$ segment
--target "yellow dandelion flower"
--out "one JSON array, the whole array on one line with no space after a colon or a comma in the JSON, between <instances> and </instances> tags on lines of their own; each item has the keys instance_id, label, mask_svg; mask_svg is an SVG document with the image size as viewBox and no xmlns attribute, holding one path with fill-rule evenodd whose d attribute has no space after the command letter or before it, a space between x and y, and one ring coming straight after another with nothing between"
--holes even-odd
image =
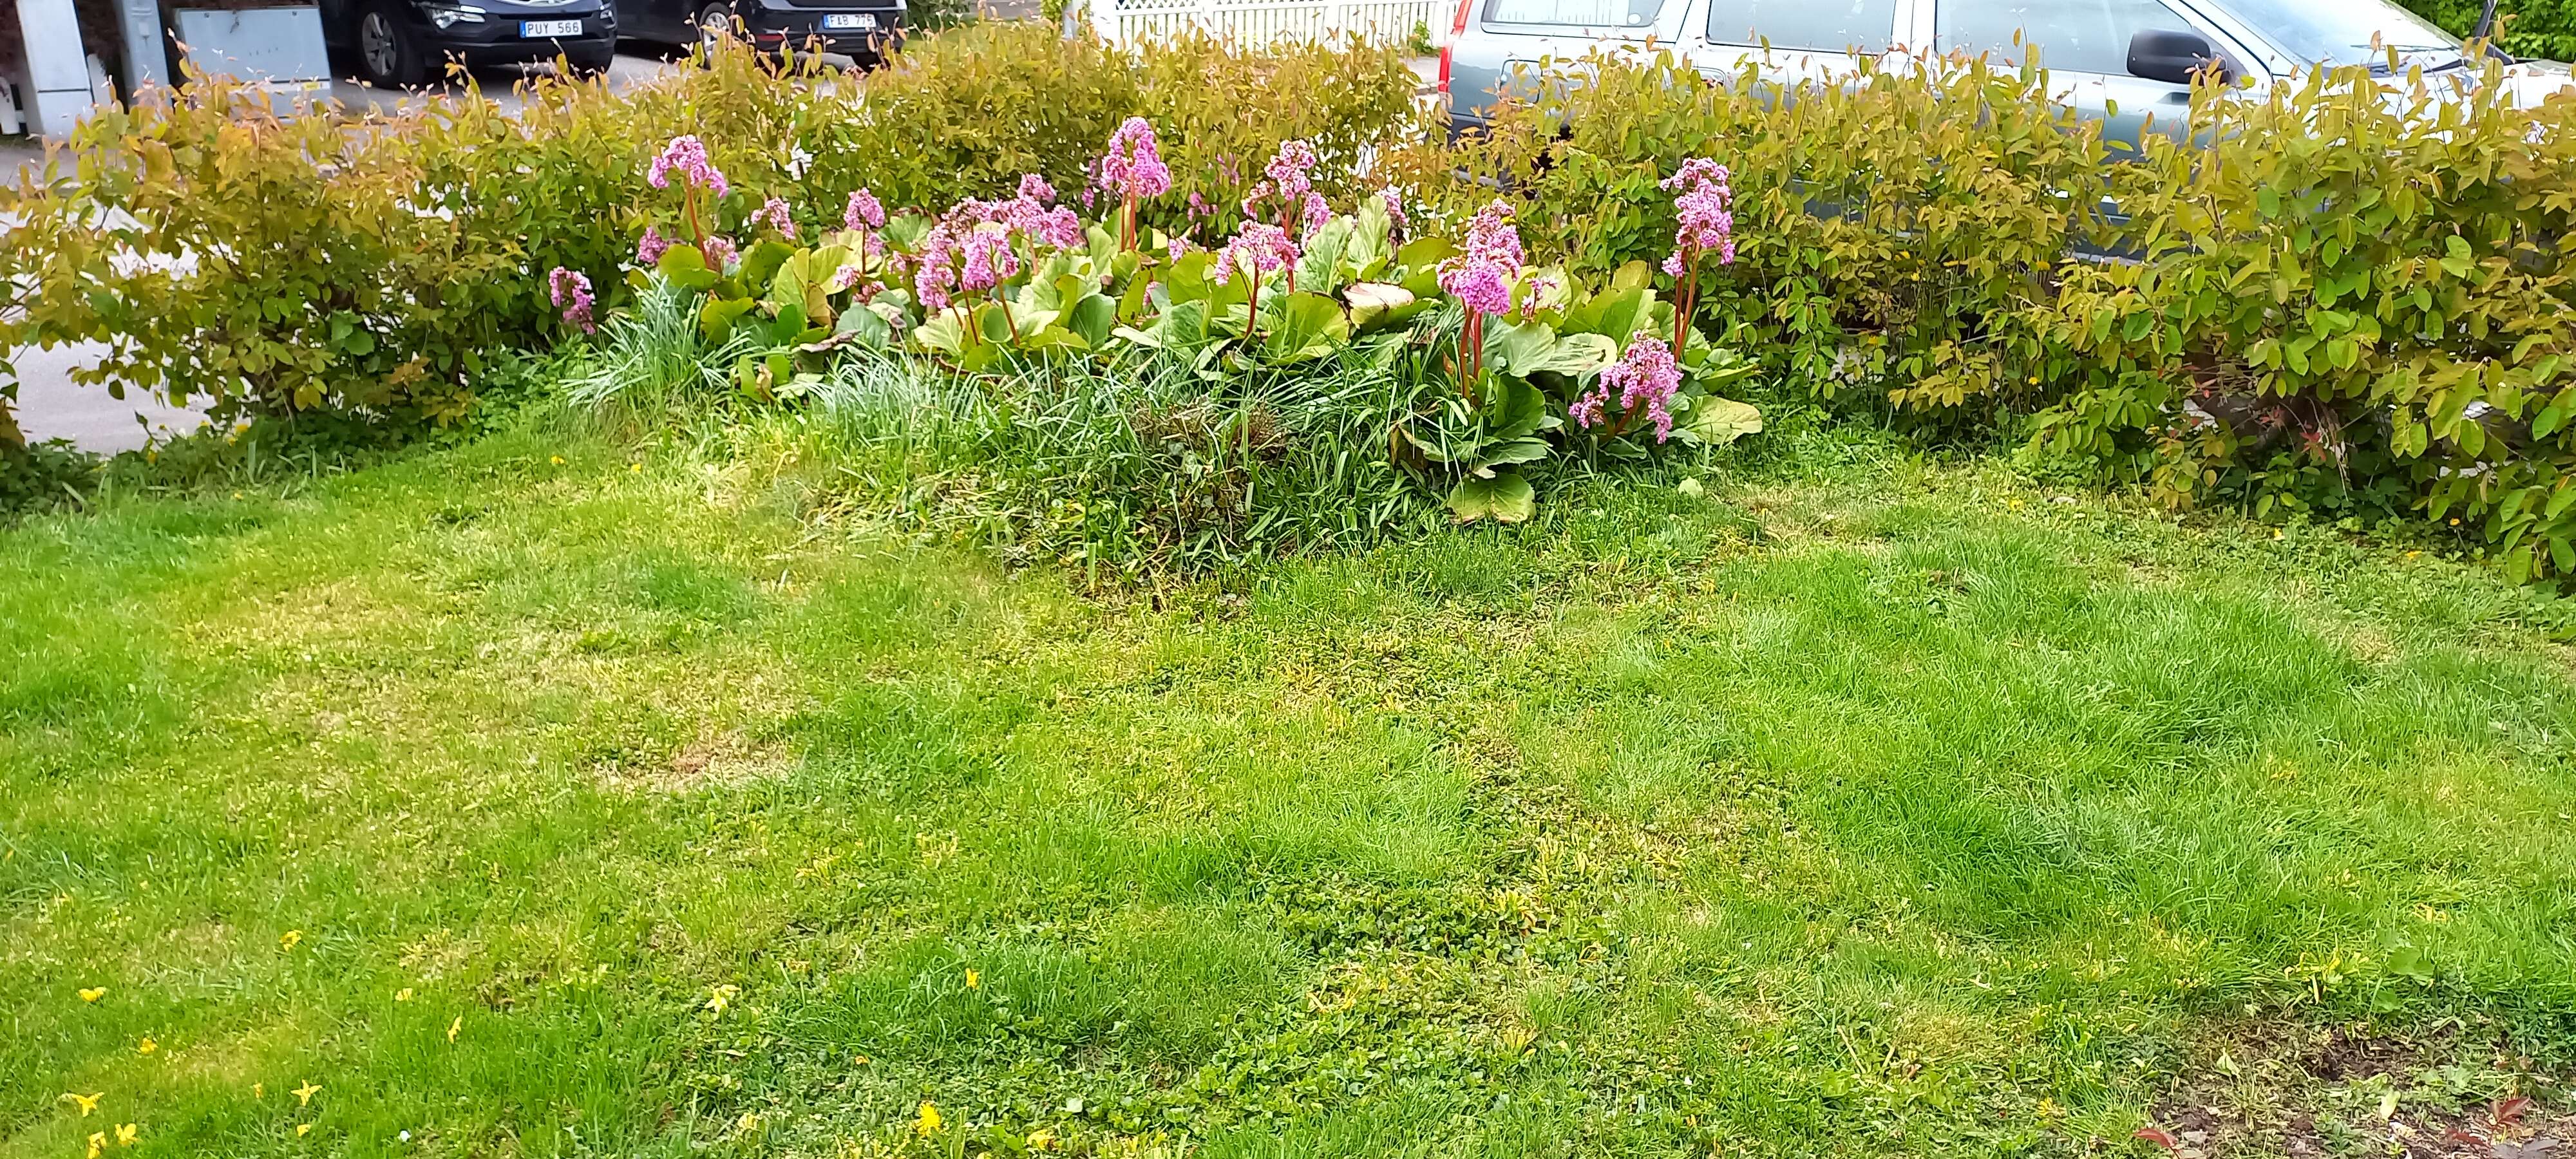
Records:
<instances>
[{"instance_id":1,"label":"yellow dandelion flower","mask_svg":"<svg viewBox=\"0 0 2576 1159\"><path fill-rule=\"evenodd\" d=\"M551 464L558 466L562 465L567 461L561 456L551 456Z\"/></svg>"},{"instance_id":2,"label":"yellow dandelion flower","mask_svg":"<svg viewBox=\"0 0 2576 1159\"><path fill-rule=\"evenodd\" d=\"M131 1147L136 1143L139 1132L139 1124L127 1123L116 1128L116 1140L119 1146Z\"/></svg>"},{"instance_id":3,"label":"yellow dandelion flower","mask_svg":"<svg viewBox=\"0 0 2576 1159\"><path fill-rule=\"evenodd\" d=\"M640 462L630 463L630 473L641 473L642 466Z\"/></svg>"},{"instance_id":4,"label":"yellow dandelion flower","mask_svg":"<svg viewBox=\"0 0 2576 1159\"><path fill-rule=\"evenodd\" d=\"M1056 1140L1052 1133L1045 1129L1041 1128L1030 1133L1025 1140L1026 1146L1032 1151L1048 1150L1054 1147Z\"/></svg>"},{"instance_id":5,"label":"yellow dandelion flower","mask_svg":"<svg viewBox=\"0 0 2576 1159\"><path fill-rule=\"evenodd\" d=\"M414 992L412 988L406 987L398 990L394 998L396 1002L407 1002L412 999Z\"/></svg>"},{"instance_id":6,"label":"yellow dandelion flower","mask_svg":"<svg viewBox=\"0 0 2576 1159\"><path fill-rule=\"evenodd\" d=\"M102 987L84 988L78 991L79 996L84 1003L95 1003L105 996L108 988Z\"/></svg>"},{"instance_id":7,"label":"yellow dandelion flower","mask_svg":"<svg viewBox=\"0 0 2576 1159\"><path fill-rule=\"evenodd\" d=\"M98 1159L104 1150L107 1142L107 1135L103 1132L98 1132L90 1135L87 1141L87 1153L88 1159Z\"/></svg>"},{"instance_id":8,"label":"yellow dandelion flower","mask_svg":"<svg viewBox=\"0 0 2576 1159\"><path fill-rule=\"evenodd\" d=\"M301 930L290 930L280 937L281 950L293 950L300 942L304 936Z\"/></svg>"},{"instance_id":9,"label":"yellow dandelion flower","mask_svg":"<svg viewBox=\"0 0 2576 1159\"><path fill-rule=\"evenodd\" d=\"M302 1123L297 1125L296 1130L296 1136L302 1137L308 1134L312 1128L312 1123Z\"/></svg>"},{"instance_id":10,"label":"yellow dandelion flower","mask_svg":"<svg viewBox=\"0 0 2576 1159\"><path fill-rule=\"evenodd\" d=\"M459 1015L452 1022L446 1033L447 1039L451 1044L455 1042L462 1026L462 1019Z\"/></svg>"},{"instance_id":11,"label":"yellow dandelion flower","mask_svg":"<svg viewBox=\"0 0 2576 1159\"><path fill-rule=\"evenodd\" d=\"M965 984L968 989L979 989L980 974L977 970L968 969L965 974Z\"/></svg>"},{"instance_id":12,"label":"yellow dandelion flower","mask_svg":"<svg viewBox=\"0 0 2576 1159\"><path fill-rule=\"evenodd\" d=\"M310 1098L322 1089L319 1084L314 1084L308 1079L304 1085L294 1089L290 1092L299 1099L299 1107L309 1105Z\"/></svg>"},{"instance_id":13,"label":"yellow dandelion flower","mask_svg":"<svg viewBox=\"0 0 2576 1159\"><path fill-rule=\"evenodd\" d=\"M148 1055L154 1053L158 1048L157 1042L152 1038L148 1036L140 1040L137 1049L138 1054Z\"/></svg>"},{"instance_id":14,"label":"yellow dandelion flower","mask_svg":"<svg viewBox=\"0 0 2576 1159\"><path fill-rule=\"evenodd\" d=\"M729 1008L732 998L739 993L739 987L730 984L711 986L710 997L706 1003L705 1008L720 1015Z\"/></svg>"},{"instance_id":15,"label":"yellow dandelion flower","mask_svg":"<svg viewBox=\"0 0 2576 1159\"><path fill-rule=\"evenodd\" d=\"M925 1100L920 1104L915 1127L919 1133L925 1136L935 1134L940 1130L942 1119L940 1113L932 1102Z\"/></svg>"},{"instance_id":16,"label":"yellow dandelion flower","mask_svg":"<svg viewBox=\"0 0 2576 1159\"><path fill-rule=\"evenodd\" d=\"M264 1099L264 1083L255 1081L253 1089L254 1099Z\"/></svg>"},{"instance_id":17,"label":"yellow dandelion flower","mask_svg":"<svg viewBox=\"0 0 2576 1159\"><path fill-rule=\"evenodd\" d=\"M74 1093L64 1093L57 1101L68 1101L76 1104L80 1117L88 1117L95 1109L99 1101L103 1096L103 1091L85 1096Z\"/></svg>"}]
</instances>

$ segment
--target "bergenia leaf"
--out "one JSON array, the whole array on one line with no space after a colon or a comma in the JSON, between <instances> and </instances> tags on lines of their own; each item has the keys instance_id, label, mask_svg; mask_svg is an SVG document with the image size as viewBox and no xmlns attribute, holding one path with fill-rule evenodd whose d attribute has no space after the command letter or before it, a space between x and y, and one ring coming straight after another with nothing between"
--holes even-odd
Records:
<instances>
[{"instance_id":1,"label":"bergenia leaf","mask_svg":"<svg viewBox=\"0 0 2576 1159\"><path fill-rule=\"evenodd\" d=\"M1531 518L1535 512L1535 493L1530 483L1519 475L1507 473L1484 477L1465 478L1454 488L1447 502L1458 522L1465 523L1490 518L1503 523L1519 523Z\"/></svg>"}]
</instances>

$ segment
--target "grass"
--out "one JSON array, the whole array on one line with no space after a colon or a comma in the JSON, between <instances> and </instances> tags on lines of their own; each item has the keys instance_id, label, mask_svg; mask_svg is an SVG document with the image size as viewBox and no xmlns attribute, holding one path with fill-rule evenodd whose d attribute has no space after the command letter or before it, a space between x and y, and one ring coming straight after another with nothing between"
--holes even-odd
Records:
<instances>
[{"instance_id":1,"label":"grass","mask_svg":"<svg viewBox=\"0 0 2576 1159\"><path fill-rule=\"evenodd\" d=\"M985 557L832 519L792 429L753 430L741 454L624 445L530 426L346 475L181 498L121 498L0 533L0 1156L80 1155L91 1132L136 1124L135 1155L862 1155L1055 1148L1106 1155L2156 1154L2133 1130L2213 1109L2221 1144L2258 1151L2293 1130L2350 1154L2389 1152L2389 1118L2430 1128L2518 1090L2558 1117L2576 1044L2576 717L2564 608L2457 566L2303 534L2199 529L2039 487L1999 467L1930 465L1864 439L1775 432L1776 466L1721 473L1706 498L1614 487L1549 503L1542 525L1253 570L1216 585L1077 595L1059 570L1001 573Z\"/></svg>"}]
</instances>

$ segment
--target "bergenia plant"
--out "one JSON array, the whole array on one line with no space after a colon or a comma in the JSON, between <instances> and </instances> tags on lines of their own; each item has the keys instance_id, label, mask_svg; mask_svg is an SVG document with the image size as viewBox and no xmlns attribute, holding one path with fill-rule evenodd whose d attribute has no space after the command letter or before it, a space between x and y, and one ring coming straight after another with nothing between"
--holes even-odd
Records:
<instances>
[{"instance_id":1,"label":"bergenia plant","mask_svg":"<svg viewBox=\"0 0 2576 1159\"><path fill-rule=\"evenodd\" d=\"M1673 203L1679 219L1675 249L1662 264L1663 271L1676 279L1675 328L1671 350L1682 352L1696 303L1698 267L1706 254L1717 253L1720 264L1732 264L1736 259L1729 169L1713 160L1696 158L1686 161L1676 173L1660 183L1663 190L1680 190Z\"/></svg>"},{"instance_id":2,"label":"bergenia plant","mask_svg":"<svg viewBox=\"0 0 2576 1159\"><path fill-rule=\"evenodd\" d=\"M1131 117L1116 131L1097 167L1097 188L1120 200L1119 233L1122 251L1137 248L1137 208L1140 202L1167 193L1171 187L1171 173L1160 157L1157 139L1151 124L1141 117Z\"/></svg>"},{"instance_id":3,"label":"bergenia plant","mask_svg":"<svg viewBox=\"0 0 2576 1159\"><path fill-rule=\"evenodd\" d=\"M845 208L844 221L845 229L857 233L860 240L853 250L860 256L859 267L864 274L883 251L883 242L877 231L882 230L886 219L882 205L869 189L862 188L850 194Z\"/></svg>"},{"instance_id":4,"label":"bergenia plant","mask_svg":"<svg viewBox=\"0 0 2576 1159\"><path fill-rule=\"evenodd\" d=\"M1401 192L1392 185L1379 190L1378 196L1395 235L1399 238L1409 225L1409 218L1403 206L1403 198Z\"/></svg>"},{"instance_id":5,"label":"bergenia plant","mask_svg":"<svg viewBox=\"0 0 2576 1159\"><path fill-rule=\"evenodd\" d=\"M655 189L667 189L673 176L677 175L682 183L684 212L693 240L703 246L710 238L701 209L701 198L721 198L729 192L730 186L724 174L711 163L702 141L694 135L682 135L672 139L649 166L648 183ZM707 255L710 267L717 265L712 255Z\"/></svg>"},{"instance_id":6,"label":"bergenia plant","mask_svg":"<svg viewBox=\"0 0 2576 1159\"><path fill-rule=\"evenodd\" d=\"M1569 407L1568 416L1582 429L1605 427L1601 436L1611 438L1626 432L1641 413L1652 420L1659 445L1669 439L1675 422L1670 406L1681 385L1681 372L1671 348L1658 338L1639 338L1630 345L1621 360L1602 371L1593 389L1582 395ZM1617 402L1619 413L1614 422L1607 417L1614 390L1618 391Z\"/></svg>"},{"instance_id":7,"label":"bergenia plant","mask_svg":"<svg viewBox=\"0 0 2576 1159\"><path fill-rule=\"evenodd\" d=\"M639 241L637 249L637 261L640 266L647 267L655 266L663 254L675 243L672 239L661 234L657 227L649 225Z\"/></svg>"},{"instance_id":8,"label":"bergenia plant","mask_svg":"<svg viewBox=\"0 0 2576 1159\"><path fill-rule=\"evenodd\" d=\"M1219 253L1213 272L1214 279L1220 283L1230 283L1238 273L1248 277L1248 309L1246 335L1251 336L1257 324L1260 284L1265 275L1292 268L1298 259L1298 247L1283 228L1263 222L1246 222Z\"/></svg>"},{"instance_id":9,"label":"bergenia plant","mask_svg":"<svg viewBox=\"0 0 2576 1159\"><path fill-rule=\"evenodd\" d=\"M591 281L583 273L558 266L551 270L548 276L550 299L561 311L562 320L587 334L596 332L594 313L595 303Z\"/></svg>"},{"instance_id":10,"label":"bergenia plant","mask_svg":"<svg viewBox=\"0 0 2576 1159\"><path fill-rule=\"evenodd\" d=\"M1330 209L1323 197L1314 191L1309 175L1318 159L1312 145L1299 139L1283 142L1265 169L1265 180L1255 184L1240 205L1246 217L1256 221L1274 221L1282 230L1312 230L1330 219Z\"/></svg>"},{"instance_id":11,"label":"bergenia plant","mask_svg":"<svg viewBox=\"0 0 2576 1159\"><path fill-rule=\"evenodd\" d=\"M739 255L735 244L728 238L722 235L705 237L698 245L708 267L720 273L728 272L737 264Z\"/></svg>"},{"instance_id":12,"label":"bergenia plant","mask_svg":"<svg viewBox=\"0 0 2576 1159\"><path fill-rule=\"evenodd\" d=\"M755 226L766 224L778 233L782 239L789 241L797 240L790 206L782 197L768 197L760 209L754 213L749 224Z\"/></svg>"},{"instance_id":13,"label":"bergenia plant","mask_svg":"<svg viewBox=\"0 0 2576 1159\"><path fill-rule=\"evenodd\" d=\"M926 235L918 252L914 281L915 294L927 314L955 308L969 344L978 340L971 301L975 295L992 295L999 286L1021 270L1020 258L1010 243L1011 229L998 220L979 220L970 212L953 212ZM1005 307L1004 318L1017 342L1016 322ZM968 203L979 208L989 208L990 203Z\"/></svg>"},{"instance_id":14,"label":"bergenia plant","mask_svg":"<svg viewBox=\"0 0 2576 1159\"><path fill-rule=\"evenodd\" d=\"M1055 190L1037 174L1023 174L1013 200L999 203L966 203L985 209L987 220L1000 222L1012 233L1028 238L1032 245L1044 245L1062 249L1083 248L1084 234L1080 217L1069 208L1052 207Z\"/></svg>"},{"instance_id":15,"label":"bergenia plant","mask_svg":"<svg viewBox=\"0 0 2576 1159\"><path fill-rule=\"evenodd\" d=\"M1512 304L1512 284L1525 261L1518 233L1510 220L1512 208L1499 199L1478 212L1471 223L1464 253L1441 263L1437 275L1438 286L1464 306L1465 318L1460 340L1459 362L1461 391L1471 397L1481 366L1484 318L1508 313Z\"/></svg>"}]
</instances>

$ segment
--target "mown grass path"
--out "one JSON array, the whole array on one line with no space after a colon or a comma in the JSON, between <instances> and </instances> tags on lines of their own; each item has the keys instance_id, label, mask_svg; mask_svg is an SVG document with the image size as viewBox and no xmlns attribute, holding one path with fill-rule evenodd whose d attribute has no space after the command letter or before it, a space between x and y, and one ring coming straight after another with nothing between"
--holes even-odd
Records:
<instances>
[{"instance_id":1,"label":"mown grass path","mask_svg":"<svg viewBox=\"0 0 2576 1159\"><path fill-rule=\"evenodd\" d=\"M287 493L136 502L0 533L0 1156L78 1156L95 1130L118 1155L829 1155L1036 1146L1111 1154L2069 1154L2153 1149L2130 1137L2174 1087L2226 1070L2246 1114L2325 1115L2368 1151L2386 1086L2404 1122L2524 1090L2556 1114L2576 1029L2576 702L2546 604L2449 565L2311 539L2186 530L1978 470L1876 461L1683 498L1659 488L1554 504L1546 530L1473 533L1357 559L1285 565L1228 587L1082 599L1063 580L804 520L794 475L506 434ZM2328 1026L2405 1041L2412 1070L2365 1080L2267 1058L2267 1045Z\"/></svg>"}]
</instances>

